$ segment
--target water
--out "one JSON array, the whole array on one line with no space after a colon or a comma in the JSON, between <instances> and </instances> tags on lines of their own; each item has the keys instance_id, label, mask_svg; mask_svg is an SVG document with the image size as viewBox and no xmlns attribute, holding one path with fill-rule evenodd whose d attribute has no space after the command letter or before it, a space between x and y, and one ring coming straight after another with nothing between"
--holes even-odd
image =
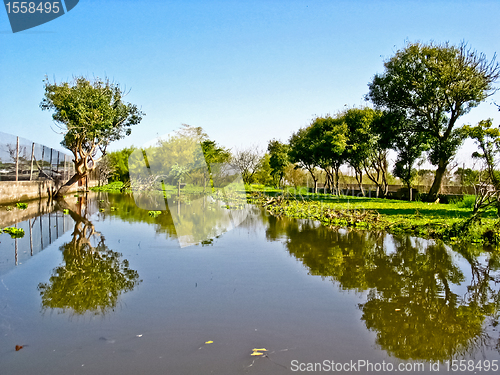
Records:
<instances>
[{"instance_id":1,"label":"water","mask_svg":"<svg viewBox=\"0 0 500 375\"><path fill-rule=\"evenodd\" d=\"M180 248L171 216L165 213L155 218L135 206L133 199L123 195L94 194L85 199L68 198L65 205L51 205L47 212L18 223L18 228L25 228L26 236L16 242L6 234L0 235L0 374L287 374L307 369L326 372L336 365L349 366L339 373L352 372L351 364L360 373L374 373L379 366L408 366L408 373L450 373L453 359L473 360L469 365L488 362L489 373L499 361L498 302L499 258L492 254L481 255L475 248L451 248L440 243L406 236L396 237L381 233L326 229L313 221L271 218L256 206L240 226L200 245ZM265 356L251 356L254 348L266 348ZM438 365L440 371L429 371L432 364Z\"/></svg>"}]
</instances>

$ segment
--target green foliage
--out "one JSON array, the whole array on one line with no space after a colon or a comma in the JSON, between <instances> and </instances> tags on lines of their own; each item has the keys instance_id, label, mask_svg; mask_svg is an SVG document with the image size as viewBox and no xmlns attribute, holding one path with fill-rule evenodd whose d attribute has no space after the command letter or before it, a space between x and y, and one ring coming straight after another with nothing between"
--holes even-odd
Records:
<instances>
[{"instance_id":1,"label":"green foliage","mask_svg":"<svg viewBox=\"0 0 500 375\"><path fill-rule=\"evenodd\" d=\"M17 204L16 202L16 206L18 209L22 209L23 210L28 208L28 203L24 203L18 202Z\"/></svg>"},{"instance_id":2,"label":"green foliage","mask_svg":"<svg viewBox=\"0 0 500 375\"><path fill-rule=\"evenodd\" d=\"M278 187L282 184L282 181L285 175L285 170L286 166L290 163L289 158L289 145L282 143L274 138L273 140L269 141L267 149L270 156L269 161L269 165L271 169L271 175L275 186Z\"/></svg>"},{"instance_id":3,"label":"green foliage","mask_svg":"<svg viewBox=\"0 0 500 375\"><path fill-rule=\"evenodd\" d=\"M367 159L374 147L376 139L373 135L372 130L372 123L381 115L378 112L368 107L360 109L356 108L348 109L342 117L347 125L348 138L346 148L346 153L345 157L348 163L356 170L361 170L363 161Z\"/></svg>"},{"instance_id":4,"label":"green foliage","mask_svg":"<svg viewBox=\"0 0 500 375\"><path fill-rule=\"evenodd\" d=\"M92 251L86 248L80 250L78 254L65 256L66 264L55 269L48 283L39 283L38 289L42 298L42 304L44 308L70 310L77 314L82 314L89 312L96 314L103 314L116 305L119 295L124 292L132 290L138 282L138 273L130 268L127 260L119 261L120 254L112 251L102 246L99 246Z\"/></svg>"},{"instance_id":5,"label":"green foliage","mask_svg":"<svg viewBox=\"0 0 500 375\"><path fill-rule=\"evenodd\" d=\"M379 135L384 146L391 148L397 152L397 157L394 167L393 172L395 176L400 178L410 191L412 184L417 176L417 170L415 166L416 161L421 157L422 152L426 151L430 148L424 133L411 131L415 126L414 120L405 117L405 113L393 111L385 111L375 124L375 132Z\"/></svg>"},{"instance_id":6,"label":"green foliage","mask_svg":"<svg viewBox=\"0 0 500 375\"><path fill-rule=\"evenodd\" d=\"M140 123L144 114L137 106L123 101L124 91L116 84L111 82L107 79L103 80L96 78L92 81L82 76L74 78L72 82L50 83L47 76L44 81L45 94L40 106L42 110L53 111L52 118L62 129L64 138L61 144L73 153L75 165L76 174L80 176L85 175L96 167L98 160L95 155L100 151L104 154L109 143L118 140L131 133L131 126Z\"/></svg>"},{"instance_id":7,"label":"green foliage","mask_svg":"<svg viewBox=\"0 0 500 375\"><path fill-rule=\"evenodd\" d=\"M129 156L135 151L135 146L130 146L132 147L126 148L121 150L108 153L109 160L114 170L114 173L111 180L117 181L126 182L130 180L128 163Z\"/></svg>"},{"instance_id":8,"label":"green foliage","mask_svg":"<svg viewBox=\"0 0 500 375\"><path fill-rule=\"evenodd\" d=\"M495 171L497 161L497 157L500 153L500 129L492 127L492 119L480 121L477 126L473 127L467 125L463 127L465 133L477 143L479 148L479 152L474 152L472 156L475 158L483 160L486 165L488 181L495 186L496 189L500 189L500 180L498 175Z\"/></svg>"},{"instance_id":9,"label":"green foliage","mask_svg":"<svg viewBox=\"0 0 500 375\"><path fill-rule=\"evenodd\" d=\"M60 247L63 252L64 264L55 268L48 282L39 284L38 288L42 301L43 309L60 309L64 312L68 310L80 315L89 312L95 314L104 314L116 306L119 296L123 293L131 290L140 282L138 272L131 269L127 260L120 260L121 254L111 250L105 245L103 236L99 236L99 242L97 246L92 245L97 236L93 224L73 211L67 209L75 222L72 240Z\"/></svg>"},{"instance_id":10,"label":"green foliage","mask_svg":"<svg viewBox=\"0 0 500 375\"><path fill-rule=\"evenodd\" d=\"M319 220L323 225L333 227L351 227L386 230L393 233L409 233L422 237L443 239L452 242L479 243L494 242L485 237L485 233L497 233L500 239L500 227L495 224L496 213L491 211L486 212L481 224L475 223L469 228L463 226L472 215L469 208L455 204L436 204L430 203L346 196L335 196L328 194L316 194L301 190L290 189L285 199L274 199L272 204L268 203L268 198L262 198L268 211L275 215L295 218ZM497 237L493 236L493 241Z\"/></svg>"},{"instance_id":11,"label":"green foliage","mask_svg":"<svg viewBox=\"0 0 500 375\"><path fill-rule=\"evenodd\" d=\"M273 185L274 180L273 178L272 169L270 165L270 160L271 158L269 153L266 153L261 159L259 166L253 176L253 181L257 184L261 184L265 186L269 186Z\"/></svg>"},{"instance_id":12,"label":"green foliage","mask_svg":"<svg viewBox=\"0 0 500 375\"><path fill-rule=\"evenodd\" d=\"M223 147L218 145L215 141L209 140L208 139L201 142L202 151L210 173L211 171L211 165L218 163L224 163L228 162L231 156L230 151Z\"/></svg>"},{"instance_id":13,"label":"green foliage","mask_svg":"<svg viewBox=\"0 0 500 375\"><path fill-rule=\"evenodd\" d=\"M463 199L458 201L455 203L457 207L462 208L472 209L474 208L475 200L475 196L473 195L464 195Z\"/></svg>"},{"instance_id":14,"label":"green foliage","mask_svg":"<svg viewBox=\"0 0 500 375\"><path fill-rule=\"evenodd\" d=\"M90 188L90 190L98 192L104 192L117 193L121 192L123 187L124 187L124 183L121 181L114 181L116 182L112 182L109 184L101 186L98 186Z\"/></svg>"},{"instance_id":15,"label":"green foliage","mask_svg":"<svg viewBox=\"0 0 500 375\"><path fill-rule=\"evenodd\" d=\"M470 168L457 168L457 169L454 174L459 182L461 186L467 187L469 186L473 186L479 183L480 177L480 171L474 170Z\"/></svg>"},{"instance_id":16,"label":"green foliage","mask_svg":"<svg viewBox=\"0 0 500 375\"><path fill-rule=\"evenodd\" d=\"M171 166L171 171L170 169L169 177L171 177L173 183L176 184L182 182L184 178L188 175L189 175L189 168L186 166L181 166L177 163L175 163L175 164Z\"/></svg>"},{"instance_id":17,"label":"green foliage","mask_svg":"<svg viewBox=\"0 0 500 375\"><path fill-rule=\"evenodd\" d=\"M0 233L6 233L10 234L11 238L23 238L25 234L24 230L21 228L9 227L5 227L7 228L0 229Z\"/></svg>"},{"instance_id":18,"label":"green foliage","mask_svg":"<svg viewBox=\"0 0 500 375\"><path fill-rule=\"evenodd\" d=\"M149 216L153 217L154 218L158 217L162 212L163 211L148 211Z\"/></svg>"},{"instance_id":19,"label":"green foliage","mask_svg":"<svg viewBox=\"0 0 500 375\"><path fill-rule=\"evenodd\" d=\"M431 146L429 160L438 167L433 185L429 193L431 200L435 199L441 185L441 181L450 159L456 152L466 135L463 130L454 128L458 119L492 94L493 85L500 73L500 65L487 62L484 55L470 50L464 43L457 47L446 44L441 45L416 43L408 43L404 49L400 50L390 59L384 63L385 69L384 74L377 74L369 85L368 97L378 107L401 113L407 118L413 120L412 132L422 133Z\"/></svg>"},{"instance_id":20,"label":"green foliage","mask_svg":"<svg viewBox=\"0 0 500 375\"><path fill-rule=\"evenodd\" d=\"M134 188L143 189L141 179L151 178L150 183L145 183L146 189L161 189L162 184L169 185L175 185L180 181L201 186L208 181L207 168L217 168L217 162L208 166L203 151L203 146L206 149L210 160L215 162L221 149L216 147L215 143L206 142L207 136L201 127L194 127L184 124L182 128L166 138L159 139L157 145L141 149L137 149L129 158L129 171L138 178L133 181ZM144 174L145 161L151 174L149 177Z\"/></svg>"},{"instance_id":21,"label":"green foliage","mask_svg":"<svg viewBox=\"0 0 500 375\"><path fill-rule=\"evenodd\" d=\"M299 129L297 132L293 133L289 141L290 148L289 153L290 161L295 164L295 168L302 168L307 170L310 174L313 180L316 189L318 178L317 173L315 169L321 164L317 154L313 152L315 140L311 132L311 126L308 127Z\"/></svg>"}]
</instances>

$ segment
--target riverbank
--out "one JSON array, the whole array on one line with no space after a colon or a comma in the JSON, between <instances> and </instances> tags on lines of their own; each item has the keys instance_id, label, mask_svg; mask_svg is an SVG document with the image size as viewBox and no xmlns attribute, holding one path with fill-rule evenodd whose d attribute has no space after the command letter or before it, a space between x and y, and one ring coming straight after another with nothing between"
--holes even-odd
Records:
<instances>
[{"instance_id":1,"label":"riverbank","mask_svg":"<svg viewBox=\"0 0 500 375\"><path fill-rule=\"evenodd\" d=\"M326 227L348 227L362 229L384 230L391 233L408 233L419 237L443 240L450 243L469 243L500 246L500 223L495 208L485 212L481 219L467 226L463 224L471 217L474 200L473 196L465 196L463 200L446 204L421 202L350 196L337 196L329 194L313 194L304 189L299 190L289 189L285 192L275 189L252 185L246 187L249 201L264 206L269 213L275 216L282 216L292 218L318 220ZM120 192L123 183L117 182L103 187L91 189L97 191ZM189 188L182 192L189 195Z\"/></svg>"},{"instance_id":2,"label":"riverbank","mask_svg":"<svg viewBox=\"0 0 500 375\"><path fill-rule=\"evenodd\" d=\"M464 201L446 204L418 202L347 196L334 196L326 194L314 194L295 196L278 195L274 197L268 194L254 194L254 200L266 208L271 215L295 218L319 220L324 226L335 227L351 227L361 229L370 229L385 230L391 233L409 233L420 237L438 239L453 243L458 242L482 243L488 245L498 245L500 241L499 221L496 214L496 210L491 210L485 213L480 221L464 227L464 223L472 216L471 202L471 195Z\"/></svg>"}]
</instances>

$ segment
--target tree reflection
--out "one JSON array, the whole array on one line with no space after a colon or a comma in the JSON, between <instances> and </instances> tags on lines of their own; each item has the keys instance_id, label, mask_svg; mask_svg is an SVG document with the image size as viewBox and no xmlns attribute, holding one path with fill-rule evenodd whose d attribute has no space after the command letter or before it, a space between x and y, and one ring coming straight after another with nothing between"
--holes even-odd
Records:
<instances>
[{"instance_id":1,"label":"tree reflection","mask_svg":"<svg viewBox=\"0 0 500 375\"><path fill-rule=\"evenodd\" d=\"M43 309L55 309L70 310L77 314L83 314L89 312L96 314L104 314L116 306L119 296L123 293L132 290L140 281L137 271L130 269L128 260L120 260L121 254L110 250L105 244L105 239L100 233L96 232L92 223L85 218L66 208L75 222L72 240L59 248L63 251L64 264L54 269L48 283L40 283L38 287L42 300Z\"/></svg>"},{"instance_id":2,"label":"tree reflection","mask_svg":"<svg viewBox=\"0 0 500 375\"><path fill-rule=\"evenodd\" d=\"M471 275L468 279L467 293L462 296L453 291L466 280L465 271L460 268L453 252L443 244L407 237L396 237L375 232L335 231L320 226L310 221L270 218L267 237L274 240L286 234L286 246L291 255L302 261L311 274L329 278L343 289L368 292L367 301L359 306L363 313L362 317L368 329L375 331L377 335L376 343L391 355L404 360L441 360L468 353L486 346L494 347L493 339L486 333L485 323L488 317L496 326L500 304L500 295L493 285L499 282L499 256L492 253L486 261L481 261L471 248L457 248L458 252L469 262Z\"/></svg>"}]
</instances>

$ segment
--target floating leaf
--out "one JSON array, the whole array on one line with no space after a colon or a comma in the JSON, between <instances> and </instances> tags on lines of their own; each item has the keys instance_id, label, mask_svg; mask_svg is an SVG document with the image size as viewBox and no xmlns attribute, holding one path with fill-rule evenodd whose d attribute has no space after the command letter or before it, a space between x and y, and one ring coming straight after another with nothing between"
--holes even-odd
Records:
<instances>
[{"instance_id":1,"label":"floating leaf","mask_svg":"<svg viewBox=\"0 0 500 375\"><path fill-rule=\"evenodd\" d=\"M22 345L16 345L15 348L16 352L17 351L21 350L24 346Z\"/></svg>"},{"instance_id":2,"label":"floating leaf","mask_svg":"<svg viewBox=\"0 0 500 375\"><path fill-rule=\"evenodd\" d=\"M148 211L149 216L156 218L157 217L163 212L161 211Z\"/></svg>"},{"instance_id":3,"label":"floating leaf","mask_svg":"<svg viewBox=\"0 0 500 375\"><path fill-rule=\"evenodd\" d=\"M2 233L2 232L10 234L11 238L20 238L24 237L25 233L23 229L22 228L8 227L7 227L2 230L0 228L0 233Z\"/></svg>"}]
</instances>

